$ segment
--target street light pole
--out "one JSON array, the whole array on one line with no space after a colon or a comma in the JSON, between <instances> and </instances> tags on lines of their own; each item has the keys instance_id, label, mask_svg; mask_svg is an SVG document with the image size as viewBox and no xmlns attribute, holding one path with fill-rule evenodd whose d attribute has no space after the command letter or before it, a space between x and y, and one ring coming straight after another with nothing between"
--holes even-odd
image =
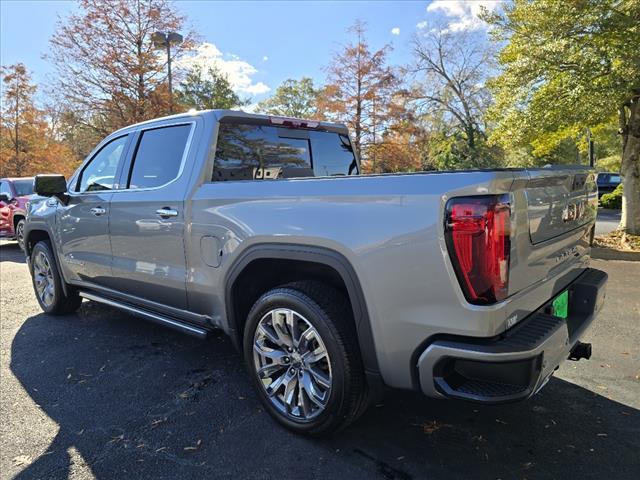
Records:
<instances>
[{"instance_id":1,"label":"street light pole","mask_svg":"<svg viewBox=\"0 0 640 480\"><path fill-rule=\"evenodd\" d=\"M173 112L173 99L172 82L171 59L171 46L170 48L171 43L168 41L166 42L167 54L168 76L168 87L170 102L169 107L169 111L171 115Z\"/></svg>"},{"instance_id":2,"label":"street light pole","mask_svg":"<svg viewBox=\"0 0 640 480\"><path fill-rule=\"evenodd\" d=\"M156 48L166 48L167 56L168 78L169 104L169 112L173 114L173 100L172 81L171 58L171 44L180 44L183 40L183 36L176 32L155 32L151 37L153 43Z\"/></svg>"}]
</instances>

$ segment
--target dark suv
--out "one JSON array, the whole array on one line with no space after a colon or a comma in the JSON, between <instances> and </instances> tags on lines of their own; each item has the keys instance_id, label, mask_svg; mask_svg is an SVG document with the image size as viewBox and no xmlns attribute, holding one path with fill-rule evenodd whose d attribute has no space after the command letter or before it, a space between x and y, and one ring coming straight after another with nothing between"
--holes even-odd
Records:
<instances>
[{"instance_id":1,"label":"dark suv","mask_svg":"<svg viewBox=\"0 0 640 480\"><path fill-rule=\"evenodd\" d=\"M598 196L600 197L604 194L613 192L621 183L621 176L619 173L611 172L602 172L597 175Z\"/></svg>"},{"instance_id":2,"label":"dark suv","mask_svg":"<svg viewBox=\"0 0 640 480\"><path fill-rule=\"evenodd\" d=\"M0 237L13 239L17 240L20 248L24 249L24 229L26 213L26 205L28 201L33 194L33 177L28 177L24 178L6 178L0 179Z\"/></svg>"}]
</instances>

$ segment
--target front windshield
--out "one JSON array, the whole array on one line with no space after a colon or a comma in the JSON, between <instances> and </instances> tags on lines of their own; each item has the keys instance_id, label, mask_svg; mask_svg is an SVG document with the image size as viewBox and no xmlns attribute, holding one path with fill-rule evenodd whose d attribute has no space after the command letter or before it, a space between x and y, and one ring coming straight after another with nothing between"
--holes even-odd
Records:
<instances>
[{"instance_id":1,"label":"front windshield","mask_svg":"<svg viewBox=\"0 0 640 480\"><path fill-rule=\"evenodd\" d=\"M16 193L16 196L28 196L33 194L34 183L33 179L25 179L23 180L16 180L13 182Z\"/></svg>"}]
</instances>

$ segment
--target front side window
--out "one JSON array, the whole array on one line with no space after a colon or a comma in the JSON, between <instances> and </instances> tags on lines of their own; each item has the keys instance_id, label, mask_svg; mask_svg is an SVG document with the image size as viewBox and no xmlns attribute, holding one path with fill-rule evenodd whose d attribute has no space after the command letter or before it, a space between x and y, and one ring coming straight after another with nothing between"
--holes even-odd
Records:
<instances>
[{"instance_id":1,"label":"front side window","mask_svg":"<svg viewBox=\"0 0 640 480\"><path fill-rule=\"evenodd\" d=\"M176 178L179 174L182 161L192 124L163 127L144 131L140 136L129 177L128 188L132 189L157 187L167 184Z\"/></svg>"},{"instance_id":2,"label":"front side window","mask_svg":"<svg viewBox=\"0 0 640 480\"><path fill-rule=\"evenodd\" d=\"M14 187L16 191L16 196L28 196L33 194L34 182L32 178L27 180L18 180L14 181Z\"/></svg>"},{"instance_id":3,"label":"front side window","mask_svg":"<svg viewBox=\"0 0 640 480\"><path fill-rule=\"evenodd\" d=\"M1 182L0 183L0 194L4 194L5 195L7 199L11 199L13 196L12 191L10 185L8 181L3 181Z\"/></svg>"},{"instance_id":4,"label":"front side window","mask_svg":"<svg viewBox=\"0 0 640 480\"><path fill-rule=\"evenodd\" d=\"M114 139L104 146L91 160L84 168L80 174L76 188L76 192L85 192L113 190L116 180L116 175L119 163L122 157L127 141L127 135Z\"/></svg>"}]
</instances>

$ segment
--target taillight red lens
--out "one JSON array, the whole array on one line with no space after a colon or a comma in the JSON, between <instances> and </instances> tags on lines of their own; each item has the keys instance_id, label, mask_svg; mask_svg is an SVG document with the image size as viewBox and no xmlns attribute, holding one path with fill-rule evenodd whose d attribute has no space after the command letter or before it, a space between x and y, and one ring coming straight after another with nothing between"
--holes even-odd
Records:
<instances>
[{"instance_id":1,"label":"taillight red lens","mask_svg":"<svg viewBox=\"0 0 640 480\"><path fill-rule=\"evenodd\" d=\"M510 253L510 206L505 196L474 196L449 199L446 208L445 234L448 251L457 277L468 302L479 305L488 305L502 300L507 297Z\"/></svg>"}]
</instances>

